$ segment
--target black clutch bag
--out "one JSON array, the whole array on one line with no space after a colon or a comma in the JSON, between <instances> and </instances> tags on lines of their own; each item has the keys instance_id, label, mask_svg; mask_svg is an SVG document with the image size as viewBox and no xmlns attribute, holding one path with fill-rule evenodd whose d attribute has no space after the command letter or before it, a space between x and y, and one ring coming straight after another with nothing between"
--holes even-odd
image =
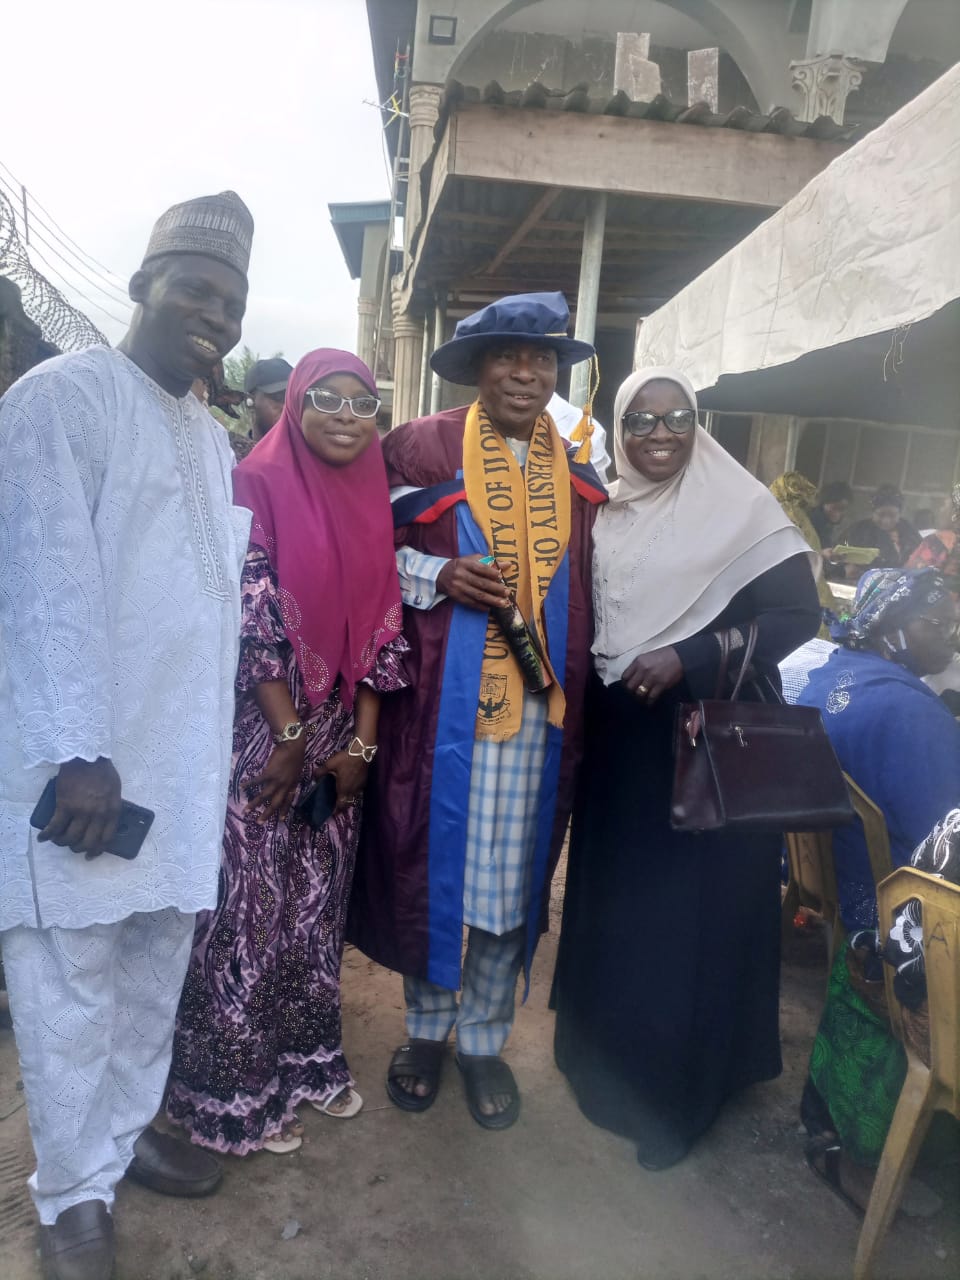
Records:
<instances>
[{"instance_id":1,"label":"black clutch bag","mask_svg":"<svg viewBox=\"0 0 960 1280\"><path fill-rule=\"evenodd\" d=\"M337 800L337 788L336 779L333 774L326 774L320 780L295 807L295 812L314 829L320 829L333 814Z\"/></svg>"},{"instance_id":2,"label":"black clutch bag","mask_svg":"<svg viewBox=\"0 0 960 1280\"><path fill-rule=\"evenodd\" d=\"M787 705L770 685L773 702L737 701L756 646L757 628L755 622L750 628L739 675L729 700L723 698L729 660L729 633L721 633L721 661L716 698L678 706L674 732L674 778L671 805L671 826L678 831L696 832L721 829L752 831L807 831L828 829L850 822L854 817L845 780L817 709Z\"/></svg>"}]
</instances>

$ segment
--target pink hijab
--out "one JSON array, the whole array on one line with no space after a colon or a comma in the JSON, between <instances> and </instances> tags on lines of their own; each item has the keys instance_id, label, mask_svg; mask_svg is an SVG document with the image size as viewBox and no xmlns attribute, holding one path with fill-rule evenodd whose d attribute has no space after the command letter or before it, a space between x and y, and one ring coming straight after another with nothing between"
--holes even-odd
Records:
<instances>
[{"instance_id":1,"label":"pink hijab","mask_svg":"<svg viewBox=\"0 0 960 1280\"><path fill-rule=\"evenodd\" d=\"M250 542L263 548L278 578L280 607L287 635L293 646L309 702L319 706L340 678L344 705L352 706L356 685L370 672L380 649L401 632L402 612L387 480L380 443L377 436L355 461L341 468L325 463L309 449L301 429L302 408L307 390L336 373L352 374L376 395L375 377L361 360L344 350L320 349L301 358L289 379L282 418L233 471L234 502L253 511Z\"/></svg>"}]
</instances>

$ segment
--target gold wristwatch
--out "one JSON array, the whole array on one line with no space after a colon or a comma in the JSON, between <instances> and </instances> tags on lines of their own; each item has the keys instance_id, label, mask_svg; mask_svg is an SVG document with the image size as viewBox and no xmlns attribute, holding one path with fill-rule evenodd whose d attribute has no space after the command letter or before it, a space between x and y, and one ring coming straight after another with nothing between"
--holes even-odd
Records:
<instances>
[{"instance_id":1,"label":"gold wristwatch","mask_svg":"<svg viewBox=\"0 0 960 1280\"><path fill-rule=\"evenodd\" d=\"M279 733L272 734L273 742L277 745L298 740L304 734L305 728L303 722L298 720L286 724Z\"/></svg>"}]
</instances>

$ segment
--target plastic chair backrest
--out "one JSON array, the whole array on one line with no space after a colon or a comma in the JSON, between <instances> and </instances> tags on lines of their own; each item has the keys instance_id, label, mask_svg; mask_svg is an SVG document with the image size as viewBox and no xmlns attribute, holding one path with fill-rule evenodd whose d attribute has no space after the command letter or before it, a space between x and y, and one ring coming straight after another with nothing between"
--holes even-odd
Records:
<instances>
[{"instance_id":1,"label":"plastic chair backrest","mask_svg":"<svg viewBox=\"0 0 960 1280\"><path fill-rule=\"evenodd\" d=\"M836 877L832 857L832 839L830 831L787 833L785 837L791 879L798 885L801 903L819 910L825 915L831 915L836 911L837 897Z\"/></svg>"},{"instance_id":2,"label":"plastic chair backrest","mask_svg":"<svg viewBox=\"0 0 960 1280\"><path fill-rule=\"evenodd\" d=\"M845 773L852 806L863 826L868 855L875 887L893 871L889 837L886 821L882 811L866 794L849 775Z\"/></svg>"},{"instance_id":3,"label":"plastic chair backrest","mask_svg":"<svg viewBox=\"0 0 960 1280\"><path fill-rule=\"evenodd\" d=\"M898 909L912 898L920 899L930 1028L930 1067L939 1087L938 1106L960 1117L960 886L907 866L893 872L877 889L881 935L885 942ZM886 993L894 1034L903 1041L903 1027L899 1003L893 992L893 969L885 964Z\"/></svg>"}]
</instances>

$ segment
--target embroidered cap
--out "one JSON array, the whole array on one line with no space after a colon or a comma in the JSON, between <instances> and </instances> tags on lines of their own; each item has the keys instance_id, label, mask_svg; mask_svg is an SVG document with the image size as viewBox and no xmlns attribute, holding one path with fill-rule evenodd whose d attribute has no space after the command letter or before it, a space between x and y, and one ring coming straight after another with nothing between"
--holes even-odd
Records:
<instances>
[{"instance_id":1,"label":"embroidered cap","mask_svg":"<svg viewBox=\"0 0 960 1280\"><path fill-rule=\"evenodd\" d=\"M570 314L564 295L560 291L511 295L498 300L458 322L453 338L436 349L430 359L430 367L446 380L462 385L476 386L480 357L487 348L507 342L535 343L550 347L557 352L558 366L563 368L594 357L593 345L567 336Z\"/></svg>"},{"instance_id":2,"label":"embroidered cap","mask_svg":"<svg viewBox=\"0 0 960 1280\"><path fill-rule=\"evenodd\" d=\"M226 191L215 195L201 197L172 206L158 220L153 228L144 258L144 264L160 256L173 253L196 253L222 261L246 277L248 271L254 225L253 218L245 204L235 192Z\"/></svg>"}]
</instances>

